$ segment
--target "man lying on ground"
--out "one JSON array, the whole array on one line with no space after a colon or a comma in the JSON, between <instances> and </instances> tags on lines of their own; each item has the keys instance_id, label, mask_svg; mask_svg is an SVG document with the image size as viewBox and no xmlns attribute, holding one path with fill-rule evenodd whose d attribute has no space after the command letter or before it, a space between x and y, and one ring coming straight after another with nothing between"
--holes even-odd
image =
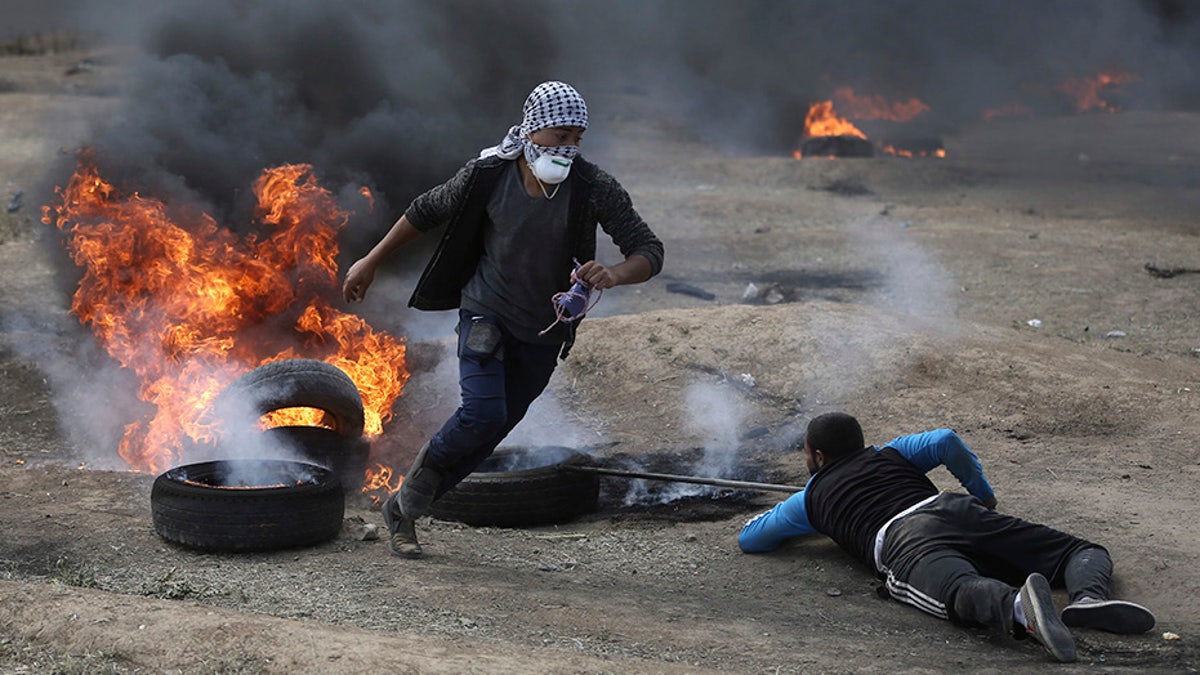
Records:
<instances>
[{"instance_id":1,"label":"man lying on ground","mask_svg":"<svg viewBox=\"0 0 1200 675\"><path fill-rule=\"evenodd\" d=\"M1156 624L1151 612L1138 604L1110 598L1111 558L1104 547L1057 530L994 511L997 501L976 456L955 432L945 429L899 437L882 448L866 446L859 422L846 413L828 413L812 419L807 427L804 450L811 477L803 490L749 521L739 533L739 546L745 553L771 552L792 537L823 533L885 580L886 593L892 598L959 625L988 627L1019 638L1034 637L1060 662L1076 661L1076 649L1069 627L1092 628L1120 634L1144 633ZM945 466L970 494L941 493L925 474L936 466ZM1070 600L1060 617L1053 604L1051 587L1065 587Z\"/></svg>"}]
</instances>

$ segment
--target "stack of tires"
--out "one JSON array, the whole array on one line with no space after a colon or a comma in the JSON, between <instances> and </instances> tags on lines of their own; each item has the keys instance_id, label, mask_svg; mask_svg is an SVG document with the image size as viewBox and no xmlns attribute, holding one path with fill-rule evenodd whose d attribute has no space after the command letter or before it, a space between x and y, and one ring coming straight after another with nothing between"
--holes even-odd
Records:
<instances>
[{"instance_id":1,"label":"stack of tires","mask_svg":"<svg viewBox=\"0 0 1200 675\"><path fill-rule=\"evenodd\" d=\"M227 459L175 467L156 478L150 495L155 529L163 538L198 550L235 552L263 551L312 545L334 537L342 527L346 494L360 490L370 447L363 435L364 421L362 401L356 385L343 370L318 360L294 359L268 363L243 375L221 392L213 406L218 420L258 420L262 415L288 408L312 408L324 411L327 427L277 427L264 432L239 427L231 422L217 448L235 456L239 454L230 444L250 433L264 433L276 445L290 450L298 459ZM255 485L237 485L237 476L253 471Z\"/></svg>"}]
</instances>

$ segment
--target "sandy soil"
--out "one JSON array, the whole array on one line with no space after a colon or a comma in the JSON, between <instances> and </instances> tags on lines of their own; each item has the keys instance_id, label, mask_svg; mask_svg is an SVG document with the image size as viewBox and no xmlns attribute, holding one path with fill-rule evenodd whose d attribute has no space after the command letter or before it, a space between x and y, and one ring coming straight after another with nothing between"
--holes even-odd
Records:
<instances>
[{"instance_id":1,"label":"sandy soil","mask_svg":"<svg viewBox=\"0 0 1200 675\"><path fill-rule=\"evenodd\" d=\"M1059 671L1191 672L1200 667L1200 612L1195 603L1200 515L1194 484L1200 477L1200 273L1158 279L1143 267L1200 269L1196 214L1200 202L1200 114L1145 112L1005 122L965 129L947 142L947 160L794 160L784 157L730 158L682 136L665 120L617 107L607 120L623 132L592 156L617 174L667 246L665 273L641 287L611 291L581 328L577 349L555 376L547 405L560 438L612 458L686 474L716 463L728 477L799 485L807 477L791 443L809 416L837 408L858 415L873 443L928 428L953 427L976 449L1006 511L1099 541L1114 553L1118 593L1152 607L1160 624L1147 635L1126 638L1079 630L1080 663ZM7 672L851 672L1026 671L1050 662L1037 645L957 628L875 595L876 580L823 538L795 543L772 555L744 556L734 542L742 523L783 495L714 489L670 501L662 488L607 478L598 511L559 528L497 529L430 520L419 527L428 554L418 562L392 558L382 541L356 537L359 524L382 522L368 498L349 499L345 534L312 548L250 555L201 554L163 541L151 528L150 475L78 466L92 452L64 435L72 392L55 391L29 344L71 346L79 337L36 235L36 204L27 204L0 220L0 416L0 670ZM0 202L7 202L87 117L107 110L106 98L70 88L63 74L78 56L6 58L0 66ZM394 445L416 445L454 401L437 361L445 340L421 337L412 343L414 376L388 433ZM697 390L731 419L722 436L697 418ZM667 289L676 282L714 293L712 301ZM51 136L38 124L49 112L58 121ZM391 313L394 331L417 318ZM382 299L362 312L386 315ZM408 288L401 275L380 284ZM639 104L614 96L610 106Z\"/></svg>"}]
</instances>

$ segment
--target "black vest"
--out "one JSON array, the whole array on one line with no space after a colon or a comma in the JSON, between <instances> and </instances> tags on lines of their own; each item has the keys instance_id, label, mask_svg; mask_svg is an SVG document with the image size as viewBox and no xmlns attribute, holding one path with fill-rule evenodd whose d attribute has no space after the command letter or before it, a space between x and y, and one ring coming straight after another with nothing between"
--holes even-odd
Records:
<instances>
[{"instance_id":1,"label":"black vest","mask_svg":"<svg viewBox=\"0 0 1200 675\"><path fill-rule=\"evenodd\" d=\"M848 455L821 469L815 474L805 490L806 509L810 522L816 530L828 536L854 557L862 561L874 572L874 540L879 528L891 518L905 509L940 492L925 474L892 448L886 447L878 451L872 446Z\"/></svg>"}]
</instances>

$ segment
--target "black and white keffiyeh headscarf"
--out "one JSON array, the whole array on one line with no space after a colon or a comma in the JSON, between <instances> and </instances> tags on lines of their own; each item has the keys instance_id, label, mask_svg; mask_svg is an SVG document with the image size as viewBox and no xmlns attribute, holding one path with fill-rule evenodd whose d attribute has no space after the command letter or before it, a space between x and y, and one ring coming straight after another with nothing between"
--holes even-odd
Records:
<instances>
[{"instance_id":1,"label":"black and white keffiyeh headscarf","mask_svg":"<svg viewBox=\"0 0 1200 675\"><path fill-rule=\"evenodd\" d=\"M588 125L587 105L581 95L569 84L559 81L546 81L535 87L524 103L522 124L512 126L500 144L482 150L481 157L498 155L506 159L515 159L523 152L531 165L540 154L545 153L572 159L578 154L578 145L552 147L538 146L528 140L527 135L542 129L563 126L578 126L586 129Z\"/></svg>"}]
</instances>

